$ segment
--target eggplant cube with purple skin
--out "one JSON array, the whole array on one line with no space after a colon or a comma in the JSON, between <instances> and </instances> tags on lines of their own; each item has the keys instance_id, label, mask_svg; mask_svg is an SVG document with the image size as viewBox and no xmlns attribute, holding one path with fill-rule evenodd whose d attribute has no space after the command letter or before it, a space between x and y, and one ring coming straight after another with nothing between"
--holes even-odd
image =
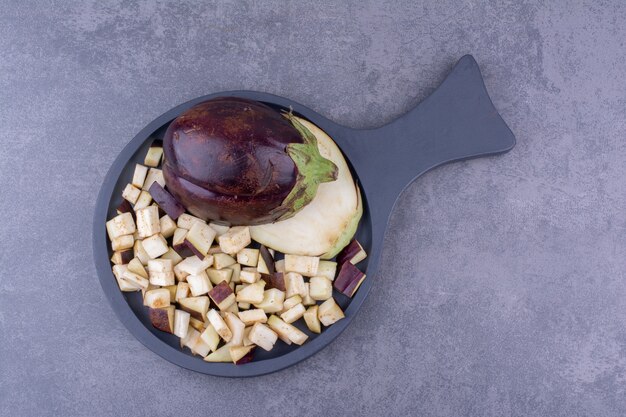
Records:
<instances>
[{"instance_id":1,"label":"eggplant cube with purple skin","mask_svg":"<svg viewBox=\"0 0 626 417\"><path fill-rule=\"evenodd\" d=\"M226 281L223 281L217 285L209 291L209 296L221 311L224 311L230 307L236 300L235 294L231 288Z\"/></svg>"},{"instance_id":2,"label":"eggplant cube with purple skin","mask_svg":"<svg viewBox=\"0 0 626 417\"><path fill-rule=\"evenodd\" d=\"M253 355L255 347L253 344L248 346L229 346L229 352L232 360L235 365L241 365L253 361Z\"/></svg>"},{"instance_id":3,"label":"eggplant cube with purple skin","mask_svg":"<svg viewBox=\"0 0 626 417\"><path fill-rule=\"evenodd\" d=\"M334 285L337 290L350 297L354 295L363 281L367 276L357 268L350 262L345 262L341 267L340 271L334 283Z\"/></svg>"},{"instance_id":4,"label":"eggplant cube with purple skin","mask_svg":"<svg viewBox=\"0 0 626 417\"><path fill-rule=\"evenodd\" d=\"M167 191L158 183L158 182L154 181L148 190L150 194L154 200L165 213L173 219L176 220L179 216L185 212L185 208Z\"/></svg>"},{"instance_id":5,"label":"eggplant cube with purple skin","mask_svg":"<svg viewBox=\"0 0 626 417\"><path fill-rule=\"evenodd\" d=\"M128 250L116 251L114 253L111 259L111 263L118 265L123 265L127 264L134 258L134 254L133 250L129 249Z\"/></svg>"},{"instance_id":6,"label":"eggplant cube with purple skin","mask_svg":"<svg viewBox=\"0 0 626 417\"><path fill-rule=\"evenodd\" d=\"M340 265L348 261L354 265L365 259L367 255L361 244L354 238L337 256L337 263Z\"/></svg>"},{"instance_id":7,"label":"eggplant cube with purple skin","mask_svg":"<svg viewBox=\"0 0 626 417\"><path fill-rule=\"evenodd\" d=\"M161 308L149 308L149 317L151 322L154 327L162 331L169 333L174 333L175 307L176 306L171 305Z\"/></svg>"}]
</instances>

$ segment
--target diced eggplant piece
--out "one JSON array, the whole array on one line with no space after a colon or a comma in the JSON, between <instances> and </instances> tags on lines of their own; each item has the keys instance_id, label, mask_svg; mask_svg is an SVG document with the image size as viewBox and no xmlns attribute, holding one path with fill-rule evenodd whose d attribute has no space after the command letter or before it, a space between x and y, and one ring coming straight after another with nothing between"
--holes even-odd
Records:
<instances>
[{"instance_id":1,"label":"diced eggplant piece","mask_svg":"<svg viewBox=\"0 0 626 417\"><path fill-rule=\"evenodd\" d=\"M126 292L134 292L139 290L140 288L133 284L121 278L128 268L127 265L119 265L115 265L112 267L112 271L117 281L119 287L121 291Z\"/></svg>"},{"instance_id":2,"label":"diced eggplant piece","mask_svg":"<svg viewBox=\"0 0 626 417\"><path fill-rule=\"evenodd\" d=\"M187 335L181 342L182 346L189 348L194 355L199 355L203 357L207 356L210 352L210 348L204 341L200 336L200 332L194 328L190 328Z\"/></svg>"},{"instance_id":3,"label":"diced eggplant piece","mask_svg":"<svg viewBox=\"0 0 626 417\"><path fill-rule=\"evenodd\" d=\"M302 275L296 272L289 272L284 275L285 286L286 288L286 297L288 298L294 295L306 296L306 288L304 285L304 280Z\"/></svg>"},{"instance_id":4,"label":"diced eggplant piece","mask_svg":"<svg viewBox=\"0 0 626 417\"><path fill-rule=\"evenodd\" d=\"M330 298L318 306L318 318L324 326L329 326L340 320L344 318L345 316L343 312L339 306L335 302L334 298Z\"/></svg>"},{"instance_id":5,"label":"diced eggplant piece","mask_svg":"<svg viewBox=\"0 0 626 417\"><path fill-rule=\"evenodd\" d=\"M188 283L186 282L181 282L178 282L177 287L175 298L175 301L178 302L181 300L190 296L190 287Z\"/></svg>"},{"instance_id":6,"label":"diced eggplant piece","mask_svg":"<svg viewBox=\"0 0 626 417\"><path fill-rule=\"evenodd\" d=\"M326 300L332 297L332 290L333 286L332 281L325 277L321 276L316 276L309 279L309 295L313 300L322 301Z\"/></svg>"},{"instance_id":7,"label":"diced eggplant piece","mask_svg":"<svg viewBox=\"0 0 626 417\"><path fill-rule=\"evenodd\" d=\"M184 245L188 250L191 254L196 256L200 259L203 260L205 256L202 252L197 249L193 244L186 239L185 238Z\"/></svg>"},{"instance_id":8,"label":"diced eggplant piece","mask_svg":"<svg viewBox=\"0 0 626 417\"><path fill-rule=\"evenodd\" d=\"M163 144L161 140L155 139L150 146L144 160L144 165L151 167L158 167L160 163L163 153Z\"/></svg>"},{"instance_id":9,"label":"diced eggplant piece","mask_svg":"<svg viewBox=\"0 0 626 417\"><path fill-rule=\"evenodd\" d=\"M238 313L240 320L247 326L252 325L258 322L263 323L267 323L267 316L265 312L261 309L254 309L250 310L244 311Z\"/></svg>"},{"instance_id":10,"label":"diced eggplant piece","mask_svg":"<svg viewBox=\"0 0 626 417\"><path fill-rule=\"evenodd\" d=\"M234 258L227 254L223 253L218 253L213 255L214 257L214 265L213 263L214 268L219 269L217 270L222 269L228 267L229 267L237 262Z\"/></svg>"},{"instance_id":11,"label":"diced eggplant piece","mask_svg":"<svg viewBox=\"0 0 626 417\"><path fill-rule=\"evenodd\" d=\"M224 310L222 311L224 312L228 312L236 314L240 313L239 312L238 303L234 302L228 307Z\"/></svg>"},{"instance_id":12,"label":"diced eggplant piece","mask_svg":"<svg viewBox=\"0 0 626 417\"><path fill-rule=\"evenodd\" d=\"M282 312L285 298L285 292L279 290L274 288L264 291L262 303L255 304L255 308L263 309L267 314Z\"/></svg>"},{"instance_id":13,"label":"diced eggplant piece","mask_svg":"<svg viewBox=\"0 0 626 417\"><path fill-rule=\"evenodd\" d=\"M241 283L240 279L241 265L237 263L232 265L227 269L231 269L233 271L231 277L231 282L236 283Z\"/></svg>"},{"instance_id":14,"label":"diced eggplant piece","mask_svg":"<svg viewBox=\"0 0 626 417\"><path fill-rule=\"evenodd\" d=\"M206 271L209 278L212 283L216 285L224 281L229 284L231 280L233 270L229 268L219 269L212 268L208 268Z\"/></svg>"},{"instance_id":15,"label":"diced eggplant piece","mask_svg":"<svg viewBox=\"0 0 626 417\"><path fill-rule=\"evenodd\" d=\"M137 230L141 239L146 238L155 235L156 233L160 233L160 220L158 214L158 208L155 206L149 206L136 211L137 225Z\"/></svg>"},{"instance_id":16,"label":"diced eggplant piece","mask_svg":"<svg viewBox=\"0 0 626 417\"><path fill-rule=\"evenodd\" d=\"M248 310L250 308L251 304L246 302L237 302L237 307L238 305L239 310Z\"/></svg>"},{"instance_id":17,"label":"diced eggplant piece","mask_svg":"<svg viewBox=\"0 0 626 417\"><path fill-rule=\"evenodd\" d=\"M256 322L252 327L248 334L248 338L251 342L265 350L270 351L273 347L276 342L278 337L277 333L264 324Z\"/></svg>"},{"instance_id":18,"label":"diced eggplant piece","mask_svg":"<svg viewBox=\"0 0 626 417\"><path fill-rule=\"evenodd\" d=\"M231 358L235 365L241 365L253 361L255 345L251 345L249 346L230 346L230 352Z\"/></svg>"},{"instance_id":19,"label":"diced eggplant piece","mask_svg":"<svg viewBox=\"0 0 626 417\"><path fill-rule=\"evenodd\" d=\"M250 248L244 248L237 253L236 258L237 256L236 262L242 265L252 267L256 267L258 263L259 255L259 250Z\"/></svg>"},{"instance_id":20,"label":"diced eggplant piece","mask_svg":"<svg viewBox=\"0 0 626 417\"><path fill-rule=\"evenodd\" d=\"M223 340L227 343L232 339L233 335L230 329L224 320L217 311L212 309L207 313L208 320L215 330Z\"/></svg>"},{"instance_id":21,"label":"diced eggplant piece","mask_svg":"<svg viewBox=\"0 0 626 417\"><path fill-rule=\"evenodd\" d=\"M345 262L341 267L338 275L334 283L334 285L337 290L350 297L354 295L361 284L366 277L367 276L363 273L350 262Z\"/></svg>"},{"instance_id":22,"label":"diced eggplant piece","mask_svg":"<svg viewBox=\"0 0 626 417\"><path fill-rule=\"evenodd\" d=\"M126 213L130 213L133 217L133 219L135 219L135 215L134 210L132 206L128 201L124 199L117 208L116 210L118 215L121 214Z\"/></svg>"},{"instance_id":23,"label":"diced eggplant piece","mask_svg":"<svg viewBox=\"0 0 626 417\"><path fill-rule=\"evenodd\" d=\"M306 310L304 306L300 303L281 314L281 319L287 323L290 324L296 321L301 318L304 314Z\"/></svg>"},{"instance_id":24,"label":"diced eggplant piece","mask_svg":"<svg viewBox=\"0 0 626 417\"><path fill-rule=\"evenodd\" d=\"M263 302L264 296L264 291L265 281L260 281L253 284L248 285L237 293L236 298L236 302L246 302L252 304L258 304Z\"/></svg>"},{"instance_id":25,"label":"diced eggplant piece","mask_svg":"<svg viewBox=\"0 0 626 417\"><path fill-rule=\"evenodd\" d=\"M150 320L153 326L158 329L165 332L170 333L174 333L175 307L176 306L171 305L161 308L149 308L149 314Z\"/></svg>"},{"instance_id":26,"label":"diced eggplant piece","mask_svg":"<svg viewBox=\"0 0 626 417\"><path fill-rule=\"evenodd\" d=\"M168 251L168 247L167 242L163 236L159 234L156 234L144 239L142 242L143 247L146 252L151 259L155 259L164 254Z\"/></svg>"},{"instance_id":27,"label":"diced eggplant piece","mask_svg":"<svg viewBox=\"0 0 626 417\"><path fill-rule=\"evenodd\" d=\"M182 271L188 274L193 275L198 274L211 266L213 262L213 256L208 256L202 260L195 256L187 257L176 266L178 268Z\"/></svg>"},{"instance_id":28,"label":"diced eggplant piece","mask_svg":"<svg viewBox=\"0 0 626 417\"><path fill-rule=\"evenodd\" d=\"M150 259L149 255L148 255L143 246L143 242L140 240L136 240L134 244L133 249L134 257L138 259L139 259L142 264L142 265L147 266L148 262Z\"/></svg>"},{"instance_id":29,"label":"diced eggplant piece","mask_svg":"<svg viewBox=\"0 0 626 417\"><path fill-rule=\"evenodd\" d=\"M337 263L332 261L320 260L316 276L323 276L327 278L331 281L334 281L336 273Z\"/></svg>"},{"instance_id":30,"label":"diced eggplant piece","mask_svg":"<svg viewBox=\"0 0 626 417\"><path fill-rule=\"evenodd\" d=\"M171 303L171 294L169 290L164 288L159 288L155 289L149 290L145 293L144 300L144 306L152 308L163 308L169 306Z\"/></svg>"},{"instance_id":31,"label":"diced eggplant piece","mask_svg":"<svg viewBox=\"0 0 626 417\"><path fill-rule=\"evenodd\" d=\"M302 345L308 338L308 336L294 326L285 322L277 316L273 315L268 319L267 325L279 336L283 340L287 339L292 342L298 345Z\"/></svg>"},{"instance_id":32,"label":"diced eggplant piece","mask_svg":"<svg viewBox=\"0 0 626 417\"><path fill-rule=\"evenodd\" d=\"M303 316L308 329L312 332L317 334L321 333L321 324L318 317L318 305L313 306L309 307Z\"/></svg>"},{"instance_id":33,"label":"diced eggplant piece","mask_svg":"<svg viewBox=\"0 0 626 417\"><path fill-rule=\"evenodd\" d=\"M226 281L223 281L210 290L208 294L211 299L217 306L221 311L224 311L234 303L235 303L235 296L233 291L230 287Z\"/></svg>"},{"instance_id":34,"label":"diced eggplant piece","mask_svg":"<svg viewBox=\"0 0 626 417\"><path fill-rule=\"evenodd\" d=\"M230 345L226 344L204 358L205 361L210 362L231 362L232 360L230 354Z\"/></svg>"},{"instance_id":35,"label":"diced eggplant piece","mask_svg":"<svg viewBox=\"0 0 626 417\"><path fill-rule=\"evenodd\" d=\"M337 264L342 265L348 261L355 265L366 258L367 254L359 242L355 238L337 255Z\"/></svg>"},{"instance_id":36,"label":"diced eggplant piece","mask_svg":"<svg viewBox=\"0 0 626 417\"><path fill-rule=\"evenodd\" d=\"M186 280L189 285L192 296L198 296L207 294L213 287L205 271L203 271L196 275L190 275L186 277Z\"/></svg>"},{"instance_id":37,"label":"diced eggplant piece","mask_svg":"<svg viewBox=\"0 0 626 417\"><path fill-rule=\"evenodd\" d=\"M193 317L190 317L190 320L189 325L193 328L200 332L202 332L205 330L205 326L204 322Z\"/></svg>"},{"instance_id":38,"label":"diced eggplant piece","mask_svg":"<svg viewBox=\"0 0 626 417\"><path fill-rule=\"evenodd\" d=\"M128 250L115 251L111 259L111 262L117 265L120 265L127 264L132 260L134 256L133 251L132 249L126 249ZM127 236L131 236L133 235L129 235Z\"/></svg>"},{"instance_id":39,"label":"diced eggplant piece","mask_svg":"<svg viewBox=\"0 0 626 417\"><path fill-rule=\"evenodd\" d=\"M177 219L177 224L178 228L187 229L185 230L190 230L194 223L199 222L204 224L207 223L203 220L199 218L186 213L182 213Z\"/></svg>"},{"instance_id":40,"label":"diced eggplant piece","mask_svg":"<svg viewBox=\"0 0 626 417\"><path fill-rule=\"evenodd\" d=\"M148 288L149 283L148 279L145 278L126 269L122 275L121 274L121 279L126 281L140 289L144 290Z\"/></svg>"},{"instance_id":41,"label":"diced eggplant piece","mask_svg":"<svg viewBox=\"0 0 626 417\"><path fill-rule=\"evenodd\" d=\"M185 311L176 309L174 317L174 334L180 338L185 338L188 332L190 319L190 313Z\"/></svg>"},{"instance_id":42,"label":"diced eggplant piece","mask_svg":"<svg viewBox=\"0 0 626 417\"><path fill-rule=\"evenodd\" d=\"M275 268L273 255L265 245L261 245L259 249L260 257L259 257L257 269L258 269L260 273L267 274L272 274L276 272Z\"/></svg>"},{"instance_id":43,"label":"diced eggplant piece","mask_svg":"<svg viewBox=\"0 0 626 417\"><path fill-rule=\"evenodd\" d=\"M182 309L190 313L194 317L205 322L207 318L207 314L210 305L210 301L208 297L204 296L199 296L197 297L190 297L184 298L179 300L179 304Z\"/></svg>"},{"instance_id":44,"label":"diced eggplant piece","mask_svg":"<svg viewBox=\"0 0 626 417\"><path fill-rule=\"evenodd\" d=\"M247 268L242 268L242 269L239 276L239 280L242 282L250 284L256 283L261 278L261 274L255 268L245 267Z\"/></svg>"},{"instance_id":45,"label":"diced eggplant piece","mask_svg":"<svg viewBox=\"0 0 626 417\"><path fill-rule=\"evenodd\" d=\"M245 328L244 333L243 342L243 346L249 346L255 344L251 342L248 337L250 332L252 328L252 326L249 326Z\"/></svg>"},{"instance_id":46,"label":"diced eggplant piece","mask_svg":"<svg viewBox=\"0 0 626 417\"><path fill-rule=\"evenodd\" d=\"M204 256L208 255L208 252L213 242L216 235L215 231L208 225L200 222L195 222L187 234L185 238L187 242L192 244L194 248Z\"/></svg>"},{"instance_id":47,"label":"diced eggplant piece","mask_svg":"<svg viewBox=\"0 0 626 417\"><path fill-rule=\"evenodd\" d=\"M155 168L149 168L146 177L145 181L142 188L143 190L148 191L154 182L156 182L165 188L165 182L162 170Z\"/></svg>"},{"instance_id":48,"label":"diced eggplant piece","mask_svg":"<svg viewBox=\"0 0 626 417\"><path fill-rule=\"evenodd\" d=\"M127 184L122 193L122 197L127 201L133 204L135 204L137 201L140 195L141 191L140 189L135 187L131 184Z\"/></svg>"},{"instance_id":49,"label":"diced eggplant piece","mask_svg":"<svg viewBox=\"0 0 626 417\"><path fill-rule=\"evenodd\" d=\"M200 336L204 342L208 345L211 351L214 352L217 350L220 341L220 337L219 335L213 326L209 323Z\"/></svg>"},{"instance_id":50,"label":"diced eggplant piece","mask_svg":"<svg viewBox=\"0 0 626 417\"><path fill-rule=\"evenodd\" d=\"M316 302L310 295L310 283L305 283L305 286L307 294L305 297L302 297L302 304L305 306L311 306L316 304Z\"/></svg>"},{"instance_id":51,"label":"diced eggplant piece","mask_svg":"<svg viewBox=\"0 0 626 417\"><path fill-rule=\"evenodd\" d=\"M212 245L208 253L212 255L214 255L218 253L222 253L221 248L218 246L220 245Z\"/></svg>"},{"instance_id":52,"label":"diced eggplant piece","mask_svg":"<svg viewBox=\"0 0 626 417\"><path fill-rule=\"evenodd\" d=\"M173 266L175 266L183 260L183 259L173 248L169 247L167 252L160 257L159 259L168 259L172 261Z\"/></svg>"},{"instance_id":53,"label":"diced eggplant piece","mask_svg":"<svg viewBox=\"0 0 626 417\"><path fill-rule=\"evenodd\" d=\"M151 259L148 263L148 271L150 283L154 285L163 286L175 285L175 278L173 270L173 261L166 259Z\"/></svg>"},{"instance_id":54,"label":"diced eggplant piece","mask_svg":"<svg viewBox=\"0 0 626 417\"><path fill-rule=\"evenodd\" d=\"M284 259L282 259L277 261L276 261L274 265L275 267L275 271L278 272L285 273L285 266Z\"/></svg>"},{"instance_id":55,"label":"diced eggplant piece","mask_svg":"<svg viewBox=\"0 0 626 417\"><path fill-rule=\"evenodd\" d=\"M166 215L165 215L160 218L160 232L166 239L172 237L177 227L175 222L174 221L170 216Z\"/></svg>"},{"instance_id":56,"label":"diced eggplant piece","mask_svg":"<svg viewBox=\"0 0 626 417\"><path fill-rule=\"evenodd\" d=\"M185 208L167 191L158 183L159 182L154 181L148 190L152 198L167 215L171 218L175 220L182 214L185 212Z\"/></svg>"},{"instance_id":57,"label":"diced eggplant piece","mask_svg":"<svg viewBox=\"0 0 626 417\"><path fill-rule=\"evenodd\" d=\"M238 226L236 227L232 227L224 234L218 237L218 242L223 253L234 255L242 249L251 244L250 230L248 226Z\"/></svg>"},{"instance_id":58,"label":"diced eggplant piece","mask_svg":"<svg viewBox=\"0 0 626 417\"><path fill-rule=\"evenodd\" d=\"M214 222L210 222L209 224L216 232L216 236L220 236L227 232L230 228L230 226L221 224Z\"/></svg>"},{"instance_id":59,"label":"diced eggplant piece","mask_svg":"<svg viewBox=\"0 0 626 417\"><path fill-rule=\"evenodd\" d=\"M148 191L141 191L139 196L134 206L134 210L137 211L139 210L150 206L152 202L152 198ZM157 208L157 214L158 212L158 207L154 206Z\"/></svg>"},{"instance_id":60,"label":"diced eggplant piece","mask_svg":"<svg viewBox=\"0 0 626 417\"><path fill-rule=\"evenodd\" d=\"M231 312L226 312L223 318L226 324L232 333L232 337L229 343L233 346L238 346L243 345L243 334L245 329L245 325L237 316L237 315Z\"/></svg>"},{"instance_id":61,"label":"diced eggplant piece","mask_svg":"<svg viewBox=\"0 0 626 417\"><path fill-rule=\"evenodd\" d=\"M131 214L129 213L123 213L106 222L106 227L109 238L111 241L117 237L127 235L131 235L135 232L136 228L135 223Z\"/></svg>"},{"instance_id":62,"label":"diced eggplant piece","mask_svg":"<svg viewBox=\"0 0 626 417\"><path fill-rule=\"evenodd\" d=\"M285 270L288 272L295 272L304 276L310 277L316 275L319 264L319 257L285 254Z\"/></svg>"},{"instance_id":63,"label":"diced eggplant piece","mask_svg":"<svg viewBox=\"0 0 626 417\"><path fill-rule=\"evenodd\" d=\"M267 281L266 289L276 288L282 291L286 291L286 287L285 283L284 274L281 272L276 272L272 274L264 276L266 283Z\"/></svg>"},{"instance_id":64,"label":"diced eggplant piece","mask_svg":"<svg viewBox=\"0 0 626 417\"><path fill-rule=\"evenodd\" d=\"M132 181L132 185L140 189L142 189L148 172L148 167L138 164L136 164L134 172Z\"/></svg>"},{"instance_id":65,"label":"diced eggplant piece","mask_svg":"<svg viewBox=\"0 0 626 417\"><path fill-rule=\"evenodd\" d=\"M283 308L281 311L281 313L286 311L290 309L298 304L302 303L303 299L300 295L295 295L285 300L283 304Z\"/></svg>"},{"instance_id":66,"label":"diced eggplant piece","mask_svg":"<svg viewBox=\"0 0 626 417\"><path fill-rule=\"evenodd\" d=\"M132 258L128 263L128 270L137 274L145 278L149 278L149 275L143 265L138 258ZM131 251L127 251L131 253L133 252Z\"/></svg>"},{"instance_id":67,"label":"diced eggplant piece","mask_svg":"<svg viewBox=\"0 0 626 417\"><path fill-rule=\"evenodd\" d=\"M167 286L161 287L167 289L170 293L170 298L171 302L174 302L176 294L177 289L177 285L169 285Z\"/></svg>"}]
</instances>

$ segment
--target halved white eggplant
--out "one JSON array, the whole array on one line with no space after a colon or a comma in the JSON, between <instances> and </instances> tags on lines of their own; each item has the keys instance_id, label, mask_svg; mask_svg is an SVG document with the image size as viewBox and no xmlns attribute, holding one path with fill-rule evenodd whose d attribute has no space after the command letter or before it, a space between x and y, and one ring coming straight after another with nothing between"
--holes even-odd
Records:
<instances>
[{"instance_id":1,"label":"halved white eggplant","mask_svg":"<svg viewBox=\"0 0 626 417\"><path fill-rule=\"evenodd\" d=\"M253 239L258 242L284 253L313 256L319 256L326 260L333 257L350 242L355 233L362 214L362 206L360 194L341 151L330 137L318 127L306 120L297 118L316 138L320 154L334 163L338 169L338 175L335 181L320 184L314 199L291 218L273 223L250 227L250 231Z\"/></svg>"}]
</instances>

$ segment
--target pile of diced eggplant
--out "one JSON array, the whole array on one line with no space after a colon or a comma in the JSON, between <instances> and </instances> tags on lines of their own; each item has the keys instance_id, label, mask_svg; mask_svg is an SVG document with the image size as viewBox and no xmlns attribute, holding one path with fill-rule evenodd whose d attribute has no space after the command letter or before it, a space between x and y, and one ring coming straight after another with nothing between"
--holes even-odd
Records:
<instances>
[{"instance_id":1,"label":"pile of diced eggplant","mask_svg":"<svg viewBox=\"0 0 626 417\"><path fill-rule=\"evenodd\" d=\"M136 164L132 182L123 189L123 201L117 210L117 215L105 224L113 251L112 270L121 291L128 292L141 291L153 327L180 337L181 347L186 347L209 362L232 362L240 364L252 361L256 346L269 352L279 340L287 344L303 345L309 336L292 324L302 318L310 331L319 334L324 326L329 326L344 318L344 313L333 297L333 288L352 298L366 276L355 265L367 256L362 247L355 239L338 255L336 261L322 260L317 257L286 254L282 258L271 249L252 243L248 226L226 226L202 220L187 213L185 209L166 189L162 172L159 168L163 152L161 141L154 141L142 164Z\"/></svg>"}]
</instances>

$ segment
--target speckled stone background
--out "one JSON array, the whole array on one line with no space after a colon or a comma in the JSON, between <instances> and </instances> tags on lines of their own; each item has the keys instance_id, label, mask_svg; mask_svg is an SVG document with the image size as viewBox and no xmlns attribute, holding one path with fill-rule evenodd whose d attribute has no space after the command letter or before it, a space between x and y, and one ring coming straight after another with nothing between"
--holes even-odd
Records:
<instances>
[{"instance_id":1,"label":"speckled stone background","mask_svg":"<svg viewBox=\"0 0 626 417\"><path fill-rule=\"evenodd\" d=\"M243 416L624 416L626 412L626 50L626 4L622 1L406 1L120 1L0 1L0 214L0 416L204 415ZM326 350L303 363L274 375L244 380L217 379L177 368L146 349L121 325L104 298L92 262L90 230L95 198L106 171L123 146L148 122L170 108L195 96L228 89L257 89L292 98L339 122L355 127L374 127L391 121L429 95L460 56L471 52L480 64L492 99L518 138L517 147L507 155L444 166L415 181L399 199L386 238L377 284L351 327Z\"/></svg>"}]
</instances>

